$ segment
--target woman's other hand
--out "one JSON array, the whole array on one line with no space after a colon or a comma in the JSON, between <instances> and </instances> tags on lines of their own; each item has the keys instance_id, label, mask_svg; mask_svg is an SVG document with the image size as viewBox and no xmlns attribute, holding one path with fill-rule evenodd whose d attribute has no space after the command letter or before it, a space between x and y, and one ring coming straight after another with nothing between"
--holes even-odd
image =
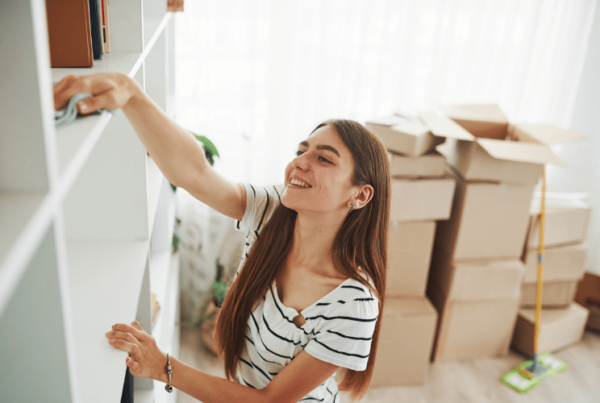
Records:
<instances>
[{"instance_id":1,"label":"woman's other hand","mask_svg":"<svg viewBox=\"0 0 600 403\"><path fill-rule=\"evenodd\" d=\"M143 378L149 378L162 381L166 373L167 355L160 351L154 338L146 333L138 322L134 321L131 325L123 324L119 323L114 325L111 330L105 334L111 346L126 352L132 356L126 358L126 363L132 375Z\"/></svg>"},{"instance_id":2,"label":"woman's other hand","mask_svg":"<svg viewBox=\"0 0 600 403\"><path fill-rule=\"evenodd\" d=\"M68 75L61 80L53 87L55 110L60 110L67 106L68 102L75 94L82 93L87 93L93 96L82 100L78 103L78 110L80 114L88 114L100 109L112 110L121 108L127 104L138 84L128 76L122 73L110 72L108 73L100 73L88 75Z\"/></svg>"}]
</instances>

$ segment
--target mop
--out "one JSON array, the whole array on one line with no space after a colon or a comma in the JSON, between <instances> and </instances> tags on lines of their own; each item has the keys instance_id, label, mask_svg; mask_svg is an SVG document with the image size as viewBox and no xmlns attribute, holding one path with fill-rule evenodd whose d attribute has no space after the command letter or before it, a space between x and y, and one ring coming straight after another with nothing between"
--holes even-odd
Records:
<instances>
[{"instance_id":1,"label":"mop","mask_svg":"<svg viewBox=\"0 0 600 403\"><path fill-rule=\"evenodd\" d=\"M534 353L533 360L523 362L514 369L506 374L501 378L501 382L520 393L524 393L528 392L534 388L545 378L556 373L567 369L568 365L555 357L548 351L538 355L538 346L541 317L543 268L544 246L545 206L546 187L545 166L542 175L542 186L541 209L539 229L539 240L538 253L537 276L536 301L534 339Z\"/></svg>"}]
</instances>

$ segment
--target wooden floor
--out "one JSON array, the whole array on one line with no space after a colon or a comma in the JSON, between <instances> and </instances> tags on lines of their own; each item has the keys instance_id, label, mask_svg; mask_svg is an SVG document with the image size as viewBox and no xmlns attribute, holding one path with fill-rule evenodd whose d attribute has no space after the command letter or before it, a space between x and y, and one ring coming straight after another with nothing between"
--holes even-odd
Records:
<instances>
[{"instance_id":1,"label":"wooden floor","mask_svg":"<svg viewBox=\"0 0 600 403\"><path fill-rule=\"evenodd\" d=\"M424 385L409 387L375 388L368 391L360 403L386 403L399 402L422 403L459 403L466 402L481 403L494 402L511 403L595 403L600 402L600 335L586 331L580 343L553 354L567 363L571 367L565 372L556 374L546 379L535 389L524 395L518 393L500 383L501 376L515 367L526 359L511 351L510 356L500 359L481 359L464 362L435 363L431 365L428 377ZM213 375L224 377L221 361L203 346L199 336L199 331L182 328L180 359L192 366ZM177 403L189 403L198 401L179 391ZM342 395L342 402L350 402L350 399Z\"/></svg>"}]
</instances>

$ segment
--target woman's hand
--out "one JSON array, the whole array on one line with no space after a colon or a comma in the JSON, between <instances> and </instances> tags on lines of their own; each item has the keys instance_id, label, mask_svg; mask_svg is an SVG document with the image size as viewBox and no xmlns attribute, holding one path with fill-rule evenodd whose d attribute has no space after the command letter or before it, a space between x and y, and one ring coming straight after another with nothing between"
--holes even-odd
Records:
<instances>
[{"instance_id":1,"label":"woman's hand","mask_svg":"<svg viewBox=\"0 0 600 403\"><path fill-rule=\"evenodd\" d=\"M87 93L93 96L82 100L78 103L78 110L80 114L88 114L94 112L99 109L106 109L110 110L119 109L127 104L139 86L135 81L125 74L113 72L107 73L100 73L88 75L70 75L65 77L53 87L54 95L55 110L61 110L67 105L72 96L78 93Z\"/></svg>"},{"instance_id":2,"label":"woman's hand","mask_svg":"<svg viewBox=\"0 0 600 403\"><path fill-rule=\"evenodd\" d=\"M126 362L132 375L143 378L149 378L157 380L162 380L167 362L167 355L160 351L154 338L146 333L138 322L134 321L131 325L116 323L111 330L105 334L109 341L110 345L116 348L129 353L132 357L127 357Z\"/></svg>"}]
</instances>

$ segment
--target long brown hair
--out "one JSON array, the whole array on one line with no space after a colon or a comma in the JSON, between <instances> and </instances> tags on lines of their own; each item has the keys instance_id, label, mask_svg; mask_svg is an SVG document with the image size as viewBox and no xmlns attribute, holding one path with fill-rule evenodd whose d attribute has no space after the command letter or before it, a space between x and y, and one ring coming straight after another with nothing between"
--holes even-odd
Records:
<instances>
[{"instance_id":1,"label":"long brown hair","mask_svg":"<svg viewBox=\"0 0 600 403\"><path fill-rule=\"evenodd\" d=\"M390 172L386 149L378 137L357 122L349 120L329 120L322 123L311 133L326 125L332 126L350 151L354 160L353 187L369 184L374 188L373 197L367 205L347 215L334 240L332 254L334 267L338 272L363 284L374 292L379 300L379 317L373 334L367 367L365 371L356 371L347 369L338 389L348 391L353 399L359 399L365 394L371 379L376 355L385 295L387 258L387 239L390 203ZM274 211L269 221L264 225L259 238L255 242L238 276L231 286L221 310L217 325L216 334L225 366L225 372L228 379L235 380L240 356L244 348L247 322L255 306L264 296L284 265L291 247L297 212L286 207L281 202ZM374 289L363 279L358 270L359 266L373 281Z\"/></svg>"}]
</instances>

